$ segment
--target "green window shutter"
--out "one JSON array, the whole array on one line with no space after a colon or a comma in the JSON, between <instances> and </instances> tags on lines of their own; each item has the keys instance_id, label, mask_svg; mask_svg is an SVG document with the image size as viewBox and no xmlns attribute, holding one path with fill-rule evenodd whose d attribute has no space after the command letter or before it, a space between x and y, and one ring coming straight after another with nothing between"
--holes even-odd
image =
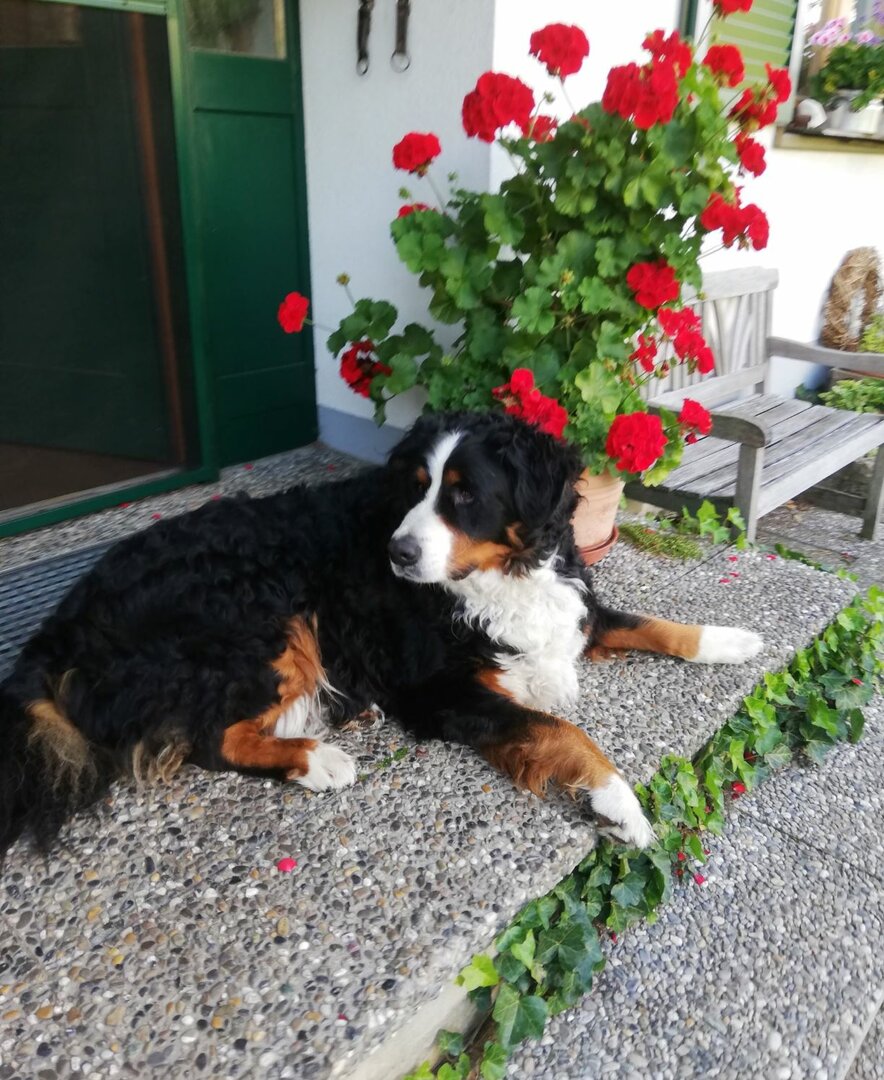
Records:
<instances>
[{"instance_id":1,"label":"green window shutter","mask_svg":"<svg viewBox=\"0 0 884 1080\"><path fill-rule=\"evenodd\" d=\"M755 0L750 12L739 12L723 20L715 19L712 25L713 41L737 45L743 53L748 81L752 82L766 79L765 63L777 68L788 67L790 59L798 5L796 0Z\"/></svg>"}]
</instances>

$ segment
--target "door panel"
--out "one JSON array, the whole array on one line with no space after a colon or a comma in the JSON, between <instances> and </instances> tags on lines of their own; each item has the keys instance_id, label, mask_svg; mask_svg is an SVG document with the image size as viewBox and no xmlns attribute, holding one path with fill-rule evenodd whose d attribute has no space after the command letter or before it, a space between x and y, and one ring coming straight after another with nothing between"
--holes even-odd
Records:
<instances>
[{"instance_id":1,"label":"door panel","mask_svg":"<svg viewBox=\"0 0 884 1080\"><path fill-rule=\"evenodd\" d=\"M152 284L151 253L144 208L129 27L124 14L77 8L78 40L63 47L0 47L0 433L0 441L171 462L173 458Z\"/></svg>"},{"instance_id":2,"label":"door panel","mask_svg":"<svg viewBox=\"0 0 884 1080\"><path fill-rule=\"evenodd\" d=\"M182 6L181 28L185 47L191 155L190 165L196 211L196 258L206 350L210 359L217 444L222 465L312 442L317 433L313 369L309 335L284 335L276 321L276 310L284 294L294 289L309 295L297 39L293 35L298 19L292 3L285 6L287 30L274 21L278 33L285 33L285 58L240 54L243 49L223 51L229 32L211 52L187 41L187 6L194 0L177 0ZM242 0L239 10L259 6L258 19L265 19L272 0Z\"/></svg>"}]
</instances>

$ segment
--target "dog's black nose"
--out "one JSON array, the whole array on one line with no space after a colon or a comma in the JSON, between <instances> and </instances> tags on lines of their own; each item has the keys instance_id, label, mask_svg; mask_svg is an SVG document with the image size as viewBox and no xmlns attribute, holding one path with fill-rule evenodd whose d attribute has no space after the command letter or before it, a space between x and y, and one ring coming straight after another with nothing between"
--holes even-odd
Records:
<instances>
[{"instance_id":1,"label":"dog's black nose","mask_svg":"<svg viewBox=\"0 0 884 1080\"><path fill-rule=\"evenodd\" d=\"M419 560L421 553L420 545L413 537L405 536L399 538L395 537L389 542L388 549L391 561L399 567L406 568L414 566Z\"/></svg>"}]
</instances>

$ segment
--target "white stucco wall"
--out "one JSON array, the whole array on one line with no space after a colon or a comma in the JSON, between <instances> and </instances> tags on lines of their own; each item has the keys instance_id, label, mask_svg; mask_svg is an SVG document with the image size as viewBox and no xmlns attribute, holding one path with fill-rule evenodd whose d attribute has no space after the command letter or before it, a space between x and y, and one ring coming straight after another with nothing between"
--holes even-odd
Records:
<instances>
[{"instance_id":1,"label":"white stucco wall","mask_svg":"<svg viewBox=\"0 0 884 1080\"><path fill-rule=\"evenodd\" d=\"M402 202L397 191L407 185L419 201L436 202L426 181L415 180L392 168L391 149L408 130L433 131L439 136L444 152L435 171L443 184L449 171L456 171L465 187L486 188L489 174L489 147L466 138L461 126L460 103L480 73L491 66L495 0L458 0L414 5L409 32L410 70L397 75L389 65L395 38L395 3L375 4L372 20L369 73L356 75L356 4L355 0L302 0L300 6L312 294L311 318L331 329L352 309L336 278L342 271L350 274L353 295L387 299L398 306L404 321L427 319L416 278L399 262L388 228ZM373 414L370 403L354 394L339 377L336 364L325 348L327 329L316 328L315 337L317 395L320 406L367 418ZM390 422L403 426L415 412L399 404L389 410Z\"/></svg>"},{"instance_id":2,"label":"white stucco wall","mask_svg":"<svg viewBox=\"0 0 884 1080\"><path fill-rule=\"evenodd\" d=\"M569 97L577 108L601 95L609 67L639 57L645 31L676 26L679 0L624 0L615 6L578 0L460 0L414 5L409 36L412 67L398 76L388 64L394 38L395 4L375 5L370 43L372 69L361 79L355 72L356 4L351 0L301 0L301 19L313 313L318 322L332 328L350 307L335 278L342 270L351 274L353 294L391 299L406 320L426 320L425 301L415 279L399 262L387 229L400 204L398 189L405 182L422 201L434 202L429 189L392 169L391 148L407 130L435 131L445 151L435 172L443 182L448 171L457 171L464 186L479 188L498 183L509 167L505 156L464 135L460 119L460 102L479 74L491 68L520 76L540 91L554 85L527 52L531 31L553 20L581 24L590 40L592 50L584 71L568 80ZM758 202L771 218L771 243L764 253L722 252L709 259L709 267L764 265L779 268L781 281L774 309L774 333L810 341L816 334L820 305L832 273L847 249L865 243L884 249L884 217L879 202L884 186L884 155L769 149L767 174L747 186L746 199ZM369 418L372 407L345 387L324 344L326 329L316 333L317 390L321 413ZM801 383L809 370L794 360L777 362L777 387L783 392ZM391 423L404 427L416 412L416 403L397 403L390 411ZM566 115L571 107L562 99L556 111Z\"/></svg>"}]
</instances>

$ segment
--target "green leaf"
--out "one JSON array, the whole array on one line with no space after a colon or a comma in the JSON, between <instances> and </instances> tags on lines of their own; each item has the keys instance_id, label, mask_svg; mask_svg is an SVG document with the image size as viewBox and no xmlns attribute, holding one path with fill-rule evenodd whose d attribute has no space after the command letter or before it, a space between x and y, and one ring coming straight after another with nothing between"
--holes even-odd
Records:
<instances>
[{"instance_id":1,"label":"green leaf","mask_svg":"<svg viewBox=\"0 0 884 1080\"><path fill-rule=\"evenodd\" d=\"M805 743L803 748L805 753L817 764L821 764L824 760L828 752L831 748L831 743L812 739L808 739Z\"/></svg>"},{"instance_id":2,"label":"green leaf","mask_svg":"<svg viewBox=\"0 0 884 1080\"><path fill-rule=\"evenodd\" d=\"M436 1080L467 1080L470 1070L470 1060L468 1054L462 1053L455 1064L445 1063L441 1065L436 1075Z\"/></svg>"},{"instance_id":3,"label":"green leaf","mask_svg":"<svg viewBox=\"0 0 884 1080\"><path fill-rule=\"evenodd\" d=\"M471 963L462 969L457 978L458 985L462 985L469 991L481 987L492 987L498 984L500 980L493 960L485 954L479 954L472 959Z\"/></svg>"},{"instance_id":4,"label":"green leaf","mask_svg":"<svg viewBox=\"0 0 884 1080\"><path fill-rule=\"evenodd\" d=\"M772 769L776 769L784 766L791 761L792 754L789 746L782 742L771 750L764 754L764 762Z\"/></svg>"},{"instance_id":5,"label":"green leaf","mask_svg":"<svg viewBox=\"0 0 884 1080\"><path fill-rule=\"evenodd\" d=\"M510 213L507 201L502 195L486 194L481 198L485 210L484 219L485 226L489 233L500 238L503 243L512 246L517 245L524 235L524 226L521 220Z\"/></svg>"},{"instance_id":6,"label":"green leaf","mask_svg":"<svg viewBox=\"0 0 884 1080\"><path fill-rule=\"evenodd\" d=\"M503 984L499 992L492 1015L497 1024L499 1041L504 1048L513 1047L525 1039L541 1037L548 1013L546 1002L542 998L535 996L522 996L511 986Z\"/></svg>"},{"instance_id":7,"label":"green leaf","mask_svg":"<svg viewBox=\"0 0 884 1080\"><path fill-rule=\"evenodd\" d=\"M522 329L530 333L548 334L555 325L555 316L550 310L553 298L549 291L537 286L530 286L522 295L515 298L511 311L513 318L516 319Z\"/></svg>"},{"instance_id":8,"label":"green leaf","mask_svg":"<svg viewBox=\"0 0 884 1080\"><path fill-rule=\"evenodd\" d=\"M485 1044L480 1065L480 1075L483 1080L504 1080L507 1069L508 1055L503 1046L496 1042L489 1041Z\"/></svg>"},{"instance_id":9,"label":"green leaf","mask_svg":"<svg viewBox=\"0 0 884 1080\"><path fill-rule=\"evenodd\" d=\"M440 1052L443 1056L451 1058L457 1058L464 1052L464 1038L462 1033L443 1030L439 1030L436 1041Z\"/></svg>"},{"instance_id":10,"label":"green leaf","mask_svg":"<svg viewBox=\"0 0 884 1080\"><path fill-rule=\"evenodd\" d=\"M594 362L577 373L574 378L574 382L584 401L598 409L605 418L613 418L617 411L622 395L622 388L616 377L601 362ZM572 352L572 358L581 346L579 342Z\"/></svg>"},{"instance_id":11,"label":"green leaf","mask_svg":"<svg viewBox=\"0 0 884 1080\"><path fill-rule=\"evenodd\" d=\"M530 969L534 961L536 943L533 931L529 930L522 942L516 942L511 945L510 951L526 968Z\"/></svg>"},{"instance_id":12,"label":"green leaf","mask_svg":"<svg viewBox=\"0 0 884 1080\"><path fill-rule=\"evenodd\" d=\"M696 122L691 114L690 120L683 123L673 120L664 125L662 144L665 154L670 158L673 165L679 168L687 164L693 155L696 130Z\"/></svg>"},{"instance_id":13,"label":"green leaf","mask_svg":"<svg viewBox=\"0 0 884 1080\"><path fill-rule=\"evenodd\" d=\"M497 955L495 959L495 966L500 976L506 983L517 984L525 973L527 969L525 965L519 960L509 951Z\"/></svg>"},{"instance_id":14,"label":"green leaf","mask_svg":"<svg viewBox=\"0 0 884 1080\"><path fill-rule=\"evenodd\" d=\"M862 738L864 731L865 718L862 710L858 708L853 708L848 714L847 720L850 743L857 743Z\"/></svg>"},{"instance_id":15,"label":"green leaf","mask_svg":"<svg viewBox=\"0 0 884 1080\"><path fill-rule=\"evenodd\" d=\"M646 880L643 875L635 871L630 871L626 878L613 886L611 890L611 896L617 903L624 907L630 907L637 906L641 901Z\"/></svg>"},{"instance_id":16,"label":"green leaf","mask_svg":"<svg viewBox=\"0 0 884 1080\"><path fill-rule=\"evenodd\" d=\"M429 1062L424 1061L418 1068L407 1075L403 1080L436 1080L436 1075Z\"/></svg>"}]
</instances>

